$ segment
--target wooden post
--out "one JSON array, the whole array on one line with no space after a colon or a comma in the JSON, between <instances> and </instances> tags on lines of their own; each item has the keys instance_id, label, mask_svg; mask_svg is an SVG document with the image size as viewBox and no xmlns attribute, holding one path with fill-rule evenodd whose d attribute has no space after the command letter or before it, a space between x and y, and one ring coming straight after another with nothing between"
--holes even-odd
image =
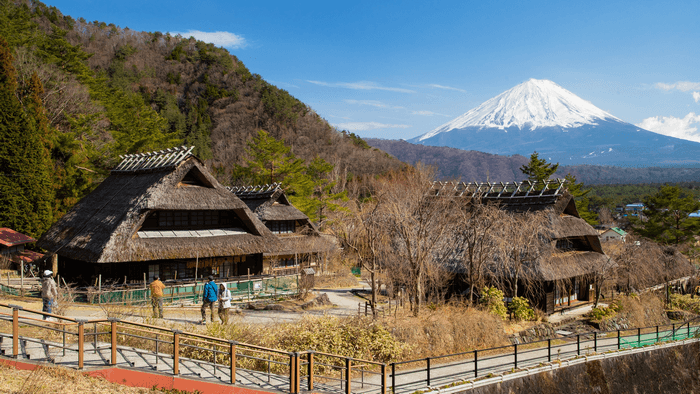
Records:
<instances>
[{"instance_id":1,"label":"wooden post","mask_svg":"<svg viewBox=\"0 0 700 394\"><path fill-rule=\"evenodd\" d=\"M51 257L52 265L52 270L54 275L57 275L58 273L58 258L57 254L53 254Z\"/></svg>"},{"instance_id":2,"label":"wooden post","mask_svg":"<svg viewBox=\"0 0 700 394\"><path fill-rule=\"evenodd\" d=\"M298 394L297 383L299 371L297 362L298 358L296 353L289 353L290 357L290 394Z\"/></svg>"},{"instance_id":3,"label":"wooden post","mask_svg":"<svg viewBox=\"0 0 700 394\"><path fill-rule=\"evenodd\" d=\"M236 348L237 342L235 341L229 341L230 347L230 382L231 384L235 384L236 372Z\"/></svg>"},{"instance_id":4,"label":"wooden post","mask_svg":"<svg viewBox=\"0 0 700 394\"><path fill-rule=\"evenodd\" d=\"M20 296L24 297L24 287L23 283L24 273L24 263L20 260L21 273L20 282Z\"/></svg>"},{"instance_id":5,"label":"wooden post","mask_svg":"<svg viewBox=\"0 0 700 394\"><path fill-rule=\"evenodd\" d=\"M196 258L195 275L195 285L198 277L198 252L197 250Z\"/></svg>"},{"instance_id":6,"label":"wooden post","mask_svg":"<svg viewBox=\"0 0 700 394\"><path fill-rule=\"evenodd\" d=\"M179 350L180 346L179 341L179 337L181 333L181 331L177 330L173 330L173 373L175 376L179 375Z\"/></svg>"},{"instance_id":7,"label":"wooden post","mask_svg":"<svg viewBox=\"0 0 700 394\"><path fill-rule=\"evenodd\" d=\"M250 268L247 269L248 287L247 285L248 291L248 301L250 304L251 296L251 284L252 286L250 279Z\"/></svg>"},{"instance_id":8,"label":"wooden post","mask_svg":"<svg viewBox=\"0 0 700 394\"><path fill-rule=\"evenodd\" d=\"M346 382L345 393L348 394L352 394L351 387L351 358L346 358Z\"/></svg>"},{"instance_id":9,"label":"wooden post","mask_svg":"<svg viewBox=\"0 0 700 394\"><path fill-rule=\"evenodd\" d=\"M84 365L84 321L78 321L78 368L82 370Z\"/></svg>"},{"instance_id":10,"label":"wooden post","mask_svg":"<svg viewBox=\"0 0 700 394\"><path fill-rule=\"evenodd\" d=\"M99 274L98 279L98 304L101 304L101 294L102 296L101 289L101 274Z\"/></svg>"},{"instance_id":11,"label":"wooden post","mask_svg":"<svg viewBox=\"0 0 700 394\"><path fill-rule=\"evenodd\" d=\"M13 358L18 358L19 350L19 310L23 308L19 306L12 306L13 310L13 323L12 327L13 335Z\"/></svg>"},{"instance_id":12,"label":"wooden post","mask_svg":"<svg viewBox=\"0 0 700 394\"><path fill-rule=\"evenodd\" d=\"M314 360L313 351L309 351L308 356L308 390L312 392L314 385Z\"/></svg>"},{"instance_id":13,"label":"wooden post","mask_svg":"<svg viewBox=\"0 0 700 394\"><path fill-rule=\"evenodd\" d=\"M144 290L147 289L147 273L145 272L143 273L144 283Z\"/></svg>"},{"instance_id":14,"label":"wooden post","mask_svg":"<svg viewBox=\"0 0 700 394\"><path fill-rule=\"evenodd\" d=\"M111 343L111 365L117 365L117 323L118 319L114 318L109 318L110 323Z\"/></svg>"}]
</instances>

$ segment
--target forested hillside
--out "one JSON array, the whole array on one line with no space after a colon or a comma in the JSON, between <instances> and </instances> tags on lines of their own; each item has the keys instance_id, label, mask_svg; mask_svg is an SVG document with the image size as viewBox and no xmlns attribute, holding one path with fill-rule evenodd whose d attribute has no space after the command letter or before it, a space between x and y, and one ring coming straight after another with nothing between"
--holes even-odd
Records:
<instances>
[{"instance_id":1,"label":"forested hillside","mask_svg":"<svg viewBox=\"0 0 700 394\"><path fill-rule=\"evenodd\" d=\"M139 32L104 22L75 19L37 1L0 0L0 39L6 42L6 60L0 73L3 79L17 82L6 86L6 99L0 112L17 114L15 120L5 117L2 132L4 145L0 184L4 195L35 194L34 188L43 186L14 182L21 178L19 151L45 152L53 212L37 222L47 223L36 227L15 226L18 230L37 235L93 188L118 161L121 154L157 150L184 144L194 145L196 155L206 161L223 183L232 183L232 169L237 165L247 165L249 158L246 152L249 143L262 129L289 147L292 155L308 163L318 157L333 165L336 172L349 176L379 173L403 166L399 161L368 145L354 135L337 131L302 102L248 70L244 64L226 50L194 39L155 32ZM12 226L22 213L6 214L0 218L0 224ZM14 135L14 142L9 139L11 130L24 130ZM13 207L7 198L0 198L5 207ZM24 147L11 146L21 143Z\"/></svg>"}]
</instances>

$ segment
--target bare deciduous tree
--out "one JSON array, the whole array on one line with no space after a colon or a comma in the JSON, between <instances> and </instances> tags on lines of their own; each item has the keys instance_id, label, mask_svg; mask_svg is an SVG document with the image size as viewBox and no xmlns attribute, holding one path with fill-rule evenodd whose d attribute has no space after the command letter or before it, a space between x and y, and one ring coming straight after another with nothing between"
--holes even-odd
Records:
<instances>
[{"instance_id":1,"label":"bare deciduous tree","mask_svg":"<svg viewBox=\"0 0 700 394\"><path fill-rule=\"evenodd\" d=\"M430 182L433 178L433 172L418 164L415 170L410 170L391 176L384 187L386 194L387 230L391 237L392 248L394 252L391 256L394 263L394 274L404 274L409 293L415 303L413 310L415 317L419 314L425 291L426 274L430 265L435 263L439 256L444 256L449 244L447 235L451 228L449 217L446 213L452 204L449 199L434 197L428 193Z\"/></svg>"},{"instance_id":2,"label":"bare deciduous tree","mask_svg":"<svg viewBox=\"0 0 700 394\"><path fill-rule=\"evenodd\" d=\"M494 259L498 243L495 234L494 227L502 225L503 212L496 206L483 204L478 201L468 201L457 201L458 205L455 210L454 246L455 256L461 267L465 279L469 286L469 301L473 304L473 296L477 290L484 286L486 264Z\"/></svg>"},{"instance_id":3,"label":"bare deciduous tree","mask_svg":"<svg viewBox=\"0 0 700 394\"><path fill-rule=\"evenodd\" d=\"M371 305L373 316L377 317L377 294L379 290L378 277L382 267L380 260L388 245L388 236L385 226L386 219L382 209L384 205L384 193L379 193L363 203L357 200L351 202L344 218L338 222L335 231L336 235L343 246L354 257L364 270L370 274L371 298Z\"/></svg>"},{"instance_id":4,"label":"bare deciduous tree","mask_svg":"<svg viewBox=\"0 0 700 394\"><path fill-rule=\"evenodd\" d=\"M552 254L552 245L550 233L548 226L550 222L547 216L548 212L541 211L537 212L505 212L497 228L497 257L492 274L494 281L500 284L502 289L509 289L513 297L519 296L519 283L525 283L524 293L532 293L537 282L534 277L535 263L541 256L548 256Z\"/></svg>"}]
</instances>

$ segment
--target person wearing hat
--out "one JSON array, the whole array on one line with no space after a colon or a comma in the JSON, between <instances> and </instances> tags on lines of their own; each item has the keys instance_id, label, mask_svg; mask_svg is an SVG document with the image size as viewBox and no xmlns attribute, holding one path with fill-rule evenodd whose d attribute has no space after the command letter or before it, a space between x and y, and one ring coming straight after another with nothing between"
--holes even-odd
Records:
<instances>
[{"instance_id":1,"label":"person wearing hat","mask_svg":"<svg viewBox=\"0 0 700 394\"><path fill-rule=\"evenodd\" d=\"M232 296L230 290L227 289L226 284L222 283L219 286L219 293L218 295L219 299L218 314L222 324L228 324L228 313L231 306L231 300Z\"/></svg>"},{"instance_id":2,"label":"person wearing hat","mask_svg":"<svg viewBox=\"0 0 700 394\"><path fill-rule=\"evenodd\" d=\"M208 277L209 281L205 285L203 291L203 303L201 308L201 312L202 318L201 324L206 324L206 312L207 308L210 309L211 320L212 324L214 320L214 303L218 300L217 293L217 287L214 281L214 277L211 275Z\"/></svg>"},{"instance_id":3,"label":"person wearing hat","mask_svg":"<svg viewBox=\"0 0 700 394\"><path fill-rule=\"evenodd\" d=\"M57 288L56 284L52 276L53 272L49 270L45 270L43 274L42 283L42 311L48 313L52 313L52 308L58 295ZM48 319L47 316L43 316L44 321Z\"/></svg>"},{"instance_id":4,"label":"person wearing hat","mask_svg":"<svg viewBox=\"0 0 700 394\"><path fill-rule=\"evenodd\" d=\"M160 277L156 277L156 278L150 285L152 306L153 310L153 314L155 318L163 318L163 290L166 286L160 281Z\"/></svg>"}]
</instances>

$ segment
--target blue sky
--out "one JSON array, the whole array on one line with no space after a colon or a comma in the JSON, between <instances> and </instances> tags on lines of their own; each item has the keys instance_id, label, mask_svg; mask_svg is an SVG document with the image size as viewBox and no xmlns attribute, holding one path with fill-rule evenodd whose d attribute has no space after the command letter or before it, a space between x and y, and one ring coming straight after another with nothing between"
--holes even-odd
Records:
<instances>
[{"instance_id":1,"label":"blue sky","mask_svg":"<svg viewBox=\"0 0 700 394\"><path fill-rule=\"evenodd\" d=\"M338 128L352 131L364 137L408 139L429 131L529 78L549 79L621 119L661 133L700 141L700 40L700 1L590 1L582 2L560 1L344 1L156 1L50 0L45 3L58 7L66 15L102 21L135 30L179 33L226 47L252 71L298 98Z\"/></svg>"}]
</instances>

